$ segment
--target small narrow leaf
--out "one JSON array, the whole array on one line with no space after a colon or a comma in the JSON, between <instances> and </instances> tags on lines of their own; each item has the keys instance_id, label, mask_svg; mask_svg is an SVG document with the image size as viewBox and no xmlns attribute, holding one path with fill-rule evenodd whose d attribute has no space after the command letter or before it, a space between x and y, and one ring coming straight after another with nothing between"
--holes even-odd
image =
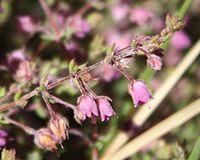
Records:
<instances>
[{"instance_id":1,"label":"small narrow leaf","mask_svg":"<svg viewBox=\"0 0 200 160\"><path fill-rule=\"evenodd\" d=\"M1 87L0 85L0 98L4 96L6 91L5 88L6 87Z\"/></svg>"},{"instance_id":2,"label":"small narrow leaf","mask_svg":"<svg viewBox=\"0 0 200 160\"><path fill-rule=\"evenodd\" d=\"M188 159L189 160L199 160L200 158L200 137L195 144L195 145Z\"/></svg>"}]
</instances>

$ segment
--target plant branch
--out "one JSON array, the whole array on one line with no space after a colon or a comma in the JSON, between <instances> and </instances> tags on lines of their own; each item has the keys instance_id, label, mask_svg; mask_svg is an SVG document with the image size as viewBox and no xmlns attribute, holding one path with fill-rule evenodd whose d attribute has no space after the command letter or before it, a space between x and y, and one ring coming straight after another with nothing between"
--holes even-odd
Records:
<instances>
[{"instance_id":1,"label":"plant branch","mask_svg":"<svg viewBox=\"0 0 200 160\"><path fill-rule=\"evenodd\" d=\"M14 120L6 116L3 116L4 119L16 126L22 129L27 133L31 135L34 135L36 131L34 131L36 130L28 126Z\"/></svg>"}]
</instances>

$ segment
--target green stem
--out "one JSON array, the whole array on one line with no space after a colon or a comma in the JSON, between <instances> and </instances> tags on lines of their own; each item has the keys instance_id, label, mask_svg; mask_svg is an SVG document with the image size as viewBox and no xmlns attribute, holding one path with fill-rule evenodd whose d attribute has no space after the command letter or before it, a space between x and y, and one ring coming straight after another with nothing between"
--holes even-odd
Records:
<instances>
[{"instance_id":1,"label":"green stem","mask_svg":"<svg viewBox=\"0 0 200 160\"><path fill-rule=\"evenodd\" d=\"M195 144L195 145L188 159L189 160L198 160L200 157L200 137Z\"/></svg>"},{"instance_id":2,"label":"green stem","mask_svg":"<svg viewBox=\"0 0 200 160\"><path fill-rule=\"evenodd\" d=\"M177 13L177 14L181 20L182 19L183 19L190 7L193 1L194 0L185 0L179 9Z\"/></svg>"}]
</instances>

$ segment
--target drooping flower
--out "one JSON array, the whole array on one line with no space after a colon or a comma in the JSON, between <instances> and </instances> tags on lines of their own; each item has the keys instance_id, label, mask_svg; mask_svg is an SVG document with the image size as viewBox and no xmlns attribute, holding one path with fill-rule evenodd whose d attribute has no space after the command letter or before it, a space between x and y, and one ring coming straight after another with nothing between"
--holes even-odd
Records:
<instances>
[{"instance_id":1,"label":"drooping flower","mask_svg":"<svg viewBox=\"0 0 200 160\"><path fill-rule=\"evenodd\" d=\"M0 130L0 148L5 146L6 144L6 139L8 135L7 132L1 129Z\"/></svg>"},{"instance_id":2,"label":"drooping flower","mask_svg":"<svg viewBox=\"0 0 200 160\"><path fill-rule=\"evenodd\" d=\"M137 80L133 81L128 85L128 91L132 98L134 103L134 105L136 108L139 104L140 105L147 103L152 97L152 96L146 85L143 81Z\"/></svg>"},{"instance_id":3,"label":"drooping flower","mask_svg":"<svg viewBox=\"0 0 200 160\"><path fill-rule=\"evenodd\" d=\"M83 120L87 119L85 118L87 117L91 118L92 116L93 115L98 116L98 111L96 102L93 98L88 95L81 95L78 99L78 110L82 113L83 117Z\"/></svg>"},{"instance_id":4,"label":"drooping flower","mask_svg":"<svg viewBox=\"0 0 200 160\"><path fill-rule=\"evenodd\" d=\"M114 110L113 110L111 105L109 101L111 101L111 99L105 96L99 96L98 99L98 106L101 118L101 121L109 120L109 117L114 116L112 115L116 115L115 114Z\"/></svg>"},{"instance_id":5,"label":"drooping flower","mask_svg":"<svg viewBox=\"0 0 200 160\"><path fill-rule=\"evenodd\" d=\"M58 140L60 143L67 138L68 138L68 133L69 123L67 119L61 116L56 116L56 117L51 119L48 124L48 127Z\"/></svg>"},{"instance_id":6,"label":"drooping flower","mask_svg":"<svg viewBox=\"0 0 200 160\"><path fill-rule=\"evenodd\" d=\"M150 10L143 8L135 7L137 8L133 8L130 12L130 19L132 22L137 24L141 26L142 25L143 25L148 21L154 16L152 12Z\"/></svg>"},{"instance_id":7,"label":"drooping flower","mask_svg":"<svg viewBox=\"0 0 200 160\"><path fill-rule=\"evenodd\" d=\"M154 54L150 54L152 55L149 55L147 59L147 63L152 69L156 71L161 70L162 65L162 61L160 57Z\"/></svg>"},{"instance_id":8,"label":"drooping flower","mask_svg":"<svg viewBox=\"0 0 200 160\"><path fill-rule=\"evenodd\" d=\"M41 148L49 150L53 150L57 149L56 145L58 141L57 140L53 133L47 128L42 128L38 130L37 130L34 137L34 141L37 146Z\"/></svg>"},{"instance_id":9,"label":"drooping flower","mask_svg":"<svg viewBox=\"0 0 200 160\"><path fill-rule=\"evenodd\" d=\"M105 36L107 44L111 45L115 44L115 49L118 50L119 50L124 47L130 45L131 41L132 38L130 33L126 32L128 33L122 33L117 30L114 30L113 28L109 30L108 29L105 33Z\"/></svg>"},{"instance_id":10,"label":"drooping flower","mask_svg":"<svg viewBox=\"0 0 200 160\"><path fill-rule=\"evenodd\" d=\"M191 41L187 34L183 31L177 31L173 36L171 40L171 43L176 49L181 50L186 48L190 46L191 45Z\"/></svg>"}]
</instances>

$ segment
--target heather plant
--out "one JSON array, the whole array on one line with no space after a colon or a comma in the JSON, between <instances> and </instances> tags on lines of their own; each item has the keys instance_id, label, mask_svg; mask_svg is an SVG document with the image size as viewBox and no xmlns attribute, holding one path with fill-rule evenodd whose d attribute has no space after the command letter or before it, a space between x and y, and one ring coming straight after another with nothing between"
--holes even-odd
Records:
<instances>
[{"instance_id":1,"label":"heather plant","mask_svg":"<svg viewBox=\"0 0 200 160\"><path fill-rule=\"evenodd\" d=\"M34 2L25 1L19 5L17 1L3 1L0 5L0 24L5 31L1 41L3 54L0 63L1 78L0 83L0 146L2 150L1 159L32 159L88 159L117 160L129 158L134 159L164 159L169 158L186 159L192 157L199 157L197 150L199 141L195 146L194 150L190 147L191 157L183 144L184 138L176 146L176 151L172 151L173 145L163 136L176 127L188 121L200 113L199 105L200 99L189 97L189 94L199 97L199 91L186 86L199 87L197 82L191 83L187 80L178 81L197 57L200 51L200 45L198 41L192 48L192 41L184 29L190 22L190 17L184 18L192 4L192 0L180 2L172 1L177 8L167 10L161 5L165 2L144 2L124 0L110 1L55 1L38 0ZM173 87L178 91L169 94L169 102L161 103ZM147 120L159 105L158 112L154 114L158 119ZM197 138L190 141L191 145L198 137L190 133L187 139ZM180 54L185 52L191 45L192 49L184 57ZM197 63L191 72L196 74ZM176 112L167 105L171 105L179 111ZM160 7L162 11L156 11L156 7ZM169 8L173 8L171 4L166 4ZM174 67L172 73L169 67ZM191 126L196 125L195 121Z\"/></svg>"}]
</instances>

